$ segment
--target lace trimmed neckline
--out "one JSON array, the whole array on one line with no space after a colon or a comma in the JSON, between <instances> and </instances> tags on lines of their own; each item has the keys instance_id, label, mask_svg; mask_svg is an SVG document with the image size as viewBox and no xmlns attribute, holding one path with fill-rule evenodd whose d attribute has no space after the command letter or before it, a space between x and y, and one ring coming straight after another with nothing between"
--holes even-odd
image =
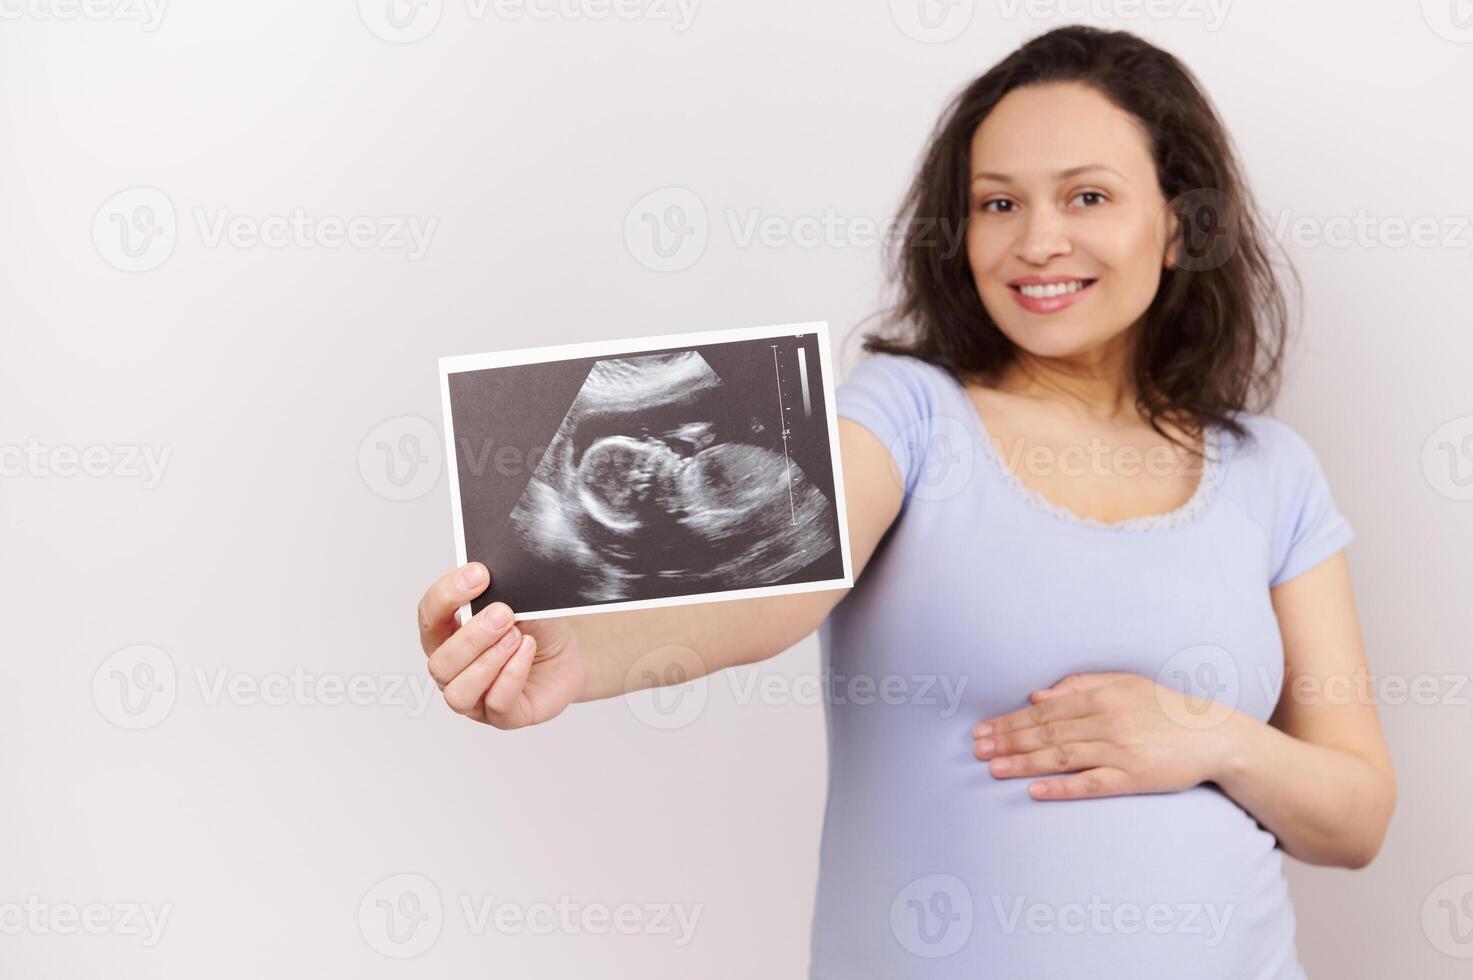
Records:
<instances>
[{"instance_id":1,"label":"lace trimmed neckline","mask_svg":"<svg viewBox=\"0 0 1473 980\"><path fill-rule=\"evenodd\" d=\"M998 454L980 414L963 387L961 393L976 428L983 453L991 459L995 470L1005 483L1031 507L1043 511L1068 524L1110 531L1128 532L1168 530L1191 522L1206 510L1223 478L1222 438L1218 426L1210 424L1205 427L1203 448L1204 458L1202 472L1192 496L1183 504L1173 510L1158 514L1141 515L1117 521L1103 521L1083 516L1051 500L1021 480Z\"/></svg>"}]
</instances>

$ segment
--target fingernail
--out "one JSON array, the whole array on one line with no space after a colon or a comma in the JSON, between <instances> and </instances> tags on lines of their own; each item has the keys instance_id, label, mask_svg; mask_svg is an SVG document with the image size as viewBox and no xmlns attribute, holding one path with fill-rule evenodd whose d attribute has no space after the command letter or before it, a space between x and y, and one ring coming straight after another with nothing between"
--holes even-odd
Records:
<instances>
[{"instance_id":1,"label":"fingernail","mask_svg":"<svg viewBox=\"0 0 1473 980\"><path fill-rule=\"evenodd\" d=\"M488 617L491 627L499 629L506 626L511 621L512 615L510 608L504 604L500 603L496 603L490 609L488 613Z\"/></svg>"},{"instance_id":2,"label":"fingernail","mask_svg":"<svg viewBox=\"0 0 1473 980\"><path fill-rule=\"evenodd\" d=\"M1000 773L1009 771L1012 766L1011 760L1005 757L992 760L991 766L994 772Z\"/></svg>"},{"instance_id":3,"label":"fingernail","mask_svg":"<svg viewBox=\"0 0 1473 980\"><path fill-rule=\"evenodd\" d=\"M977 748L980 753L985 754L993 752L996 747L994 742L989 739L984 739L978 743Z\"/></svg>"},{"instance_id":4,"label":"fingernail","mask_svg":"<svg viewBox=\"0 0 1473 980\"><path fill-rule=\"evenodd\" d=\"M975 738L980 738L989 734L992 732L992 725L988 723L979 723L974 729L973 733Z\"/></svg>"},{"instance_id":5,"label":"fingernail","mask_svg":"<svg viewBox=\"0 0 1473 980\"><path fill-rule=\"evenodd\" d=\"M473 588L478 586L482 583L483 567L477 563L472 563L465 566L460 573L459 578L460 584L466 588Z\"/></svg>"}]
</instances>

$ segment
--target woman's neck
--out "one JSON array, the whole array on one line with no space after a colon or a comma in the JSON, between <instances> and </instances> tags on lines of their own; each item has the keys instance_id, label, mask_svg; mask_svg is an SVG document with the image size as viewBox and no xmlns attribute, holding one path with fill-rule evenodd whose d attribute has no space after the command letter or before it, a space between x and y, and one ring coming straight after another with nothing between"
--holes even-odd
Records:
<instances>
[{"instance_id":1,"label":"woman's neck","mask_svg":"<svg viewBox=\"0 0 1473 980\"><path fill-rule=\"evenodd\" d=\"M1117 350L1103 350L1072 358L1044 358L1019 350L993 387L1000 391L1029 399L1054 403L1095 422L1108 423L1138 423L1137 392L1128 356Z\"/></svg>"}]
</instances>

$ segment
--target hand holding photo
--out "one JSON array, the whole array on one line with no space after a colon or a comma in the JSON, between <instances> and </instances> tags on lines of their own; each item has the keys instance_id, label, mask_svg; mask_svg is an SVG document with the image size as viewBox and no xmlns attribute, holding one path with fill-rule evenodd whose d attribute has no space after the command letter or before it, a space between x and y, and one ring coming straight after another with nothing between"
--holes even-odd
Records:
<instances>
[{"instance_id":1,"label":"hand holding photo","mask_svg":"<svg viewBox=\"0 0 1473 980\"><path fill-rule=\"evenodd\" d=\"M491 587L470 605L470 613L501 600L526 619L852 587L852 579L826 322L818 322L557 346L440 359L440 373L458 562L482 561L492 572Z\"/></svg>"}]
</instances>

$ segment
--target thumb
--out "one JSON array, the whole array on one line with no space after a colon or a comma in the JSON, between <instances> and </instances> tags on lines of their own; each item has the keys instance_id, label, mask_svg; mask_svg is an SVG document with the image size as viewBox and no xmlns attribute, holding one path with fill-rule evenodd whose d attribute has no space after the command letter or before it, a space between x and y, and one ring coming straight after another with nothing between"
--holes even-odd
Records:
<instances>
[{"instance_id":1,"label":"thumb","mask_svg":"<svg viewBox=\"0 0 1473 980\"><path fill-rule=\"evenodd\" d=\"M1035 703L1064 694L1077 693L1095 687L1110 683L1124 676L1122 672L1092 672L1067 675L1050 687L1031 693L1030 700Z\"/></svg>"},{"instance_id":2,"label":"thumb","mask_svg":"<svg viewBox=\"0 0 1473 980\"><path fill-rule=\"evenodd\" d=\"M531 636L536 640L537 648L534 659L541 660L560 653L567 647L571 634L570 617L550 617L530 620L517 620L516 625L522 632Z\"/></svg>"}]
</instances>

